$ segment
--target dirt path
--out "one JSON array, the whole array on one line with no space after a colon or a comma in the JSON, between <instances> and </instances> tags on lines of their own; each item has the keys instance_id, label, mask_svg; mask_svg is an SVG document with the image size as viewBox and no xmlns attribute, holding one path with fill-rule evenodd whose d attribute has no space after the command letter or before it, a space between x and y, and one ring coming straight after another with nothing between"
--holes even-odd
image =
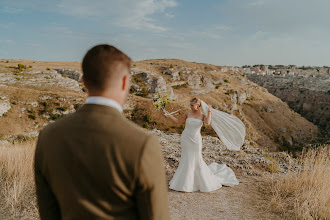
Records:
<instances>
[{"instance_id":1,"label":"dirt path","mask_svg":"<svg viewBox=\"0 0 330 220\"><path fill-rule=\"evenodd\" d=\"M195 192L193 193L185 193L169 190L169 194L171 219L175 220L179 219L186 220L202 220L200 219L213 220L217 219L226 220L239 220L243 219L256 220L273 219L277 220L282 218L271 213L267 213L266 209L260 208L260 204L268 202L262 196L257 185L262 180L261 178L237 176L240 182L239 186L229 187L223 187L215 191L208 193Z\"/></svg>"}]
</instances>

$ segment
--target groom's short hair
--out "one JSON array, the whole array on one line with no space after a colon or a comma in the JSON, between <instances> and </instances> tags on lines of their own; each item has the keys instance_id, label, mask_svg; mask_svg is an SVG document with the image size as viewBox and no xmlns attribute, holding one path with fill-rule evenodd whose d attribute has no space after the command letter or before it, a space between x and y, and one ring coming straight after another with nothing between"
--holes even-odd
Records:
<instances>
[{"instance_id":1,"label":"groom's short hair","mask_svg":"<svg viewBox=\"0 0 330 220\"><path fill-rule=\"evenodd\" d=\"M95 46L89 50L86 54L83 59L82 66L84 81L86 86L88 90L100 91L104 91L108 87L112 85L111 82L116 83L117 79L121 77L123 72L123 68L127 67L129 71L131 64L131 59L124 53L115 47L107 44L103 44Z\"/></svg>"}]
</instances>

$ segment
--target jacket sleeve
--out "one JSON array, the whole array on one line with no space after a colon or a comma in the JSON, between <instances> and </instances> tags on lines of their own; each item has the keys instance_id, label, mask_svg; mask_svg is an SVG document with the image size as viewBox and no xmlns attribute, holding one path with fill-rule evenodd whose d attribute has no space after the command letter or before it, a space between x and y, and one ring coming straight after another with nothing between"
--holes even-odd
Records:
<instances>
[{"instance_id":1,"label":"jacket sleeve","mask_svg":"<svg viewBox=\"0 0 330 220\"><path fill-rule=\"evenodd\" d=\"M152 136L147 139L145 144L144 149L141 156L139 174L138 172L137 195L137 204L139 219L143 219L150 220L148 219L166 220L170 219L169 214L167 187L165 179L165 171L163 162L163 158L159 142L157 138Z\"/></svg>"},{"instance_id":2,"label":"jacket sleeve","mask_svg":"<svg viewBox=\"0 0 330 220\"><path fill-rule=\"evenodd\" d=\"M42 143L41 132L39 135L38 142L36 147L34 164L35 178L37 201L39 209L40 219L43 220L57 220L61 219L61 215L59 206L55 197L47 180L43 174L42 171L42 166L41 168L43 157L42 159L41 149L45 148L43 141Z\"/></svg>"}]
</instances>

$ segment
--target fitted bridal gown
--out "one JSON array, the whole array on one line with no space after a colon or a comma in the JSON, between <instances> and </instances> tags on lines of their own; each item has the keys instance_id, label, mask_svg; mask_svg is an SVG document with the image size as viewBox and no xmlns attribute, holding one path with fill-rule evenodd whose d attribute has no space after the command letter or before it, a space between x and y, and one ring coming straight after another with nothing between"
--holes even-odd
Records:
<instances>
[{"instance_id":1,"label":"fitted bridal gown","mask_svg":"<svg viewBox=\"0 0 330 220\"><path fill-rule=\"evenodd\" d=\"M226 164L221 164L213 163L207 166L202 157L202 137L200 131L203 124L203 120L188 117L186 120L186 126L181 136L181 159L176 172L170 182L170 189L178 191L192 192L199 190L202 192L209 192L221 188L222 185L231 186L237 185L238 181L232 169L226 166Z\"/></svg>"}]
</instances>

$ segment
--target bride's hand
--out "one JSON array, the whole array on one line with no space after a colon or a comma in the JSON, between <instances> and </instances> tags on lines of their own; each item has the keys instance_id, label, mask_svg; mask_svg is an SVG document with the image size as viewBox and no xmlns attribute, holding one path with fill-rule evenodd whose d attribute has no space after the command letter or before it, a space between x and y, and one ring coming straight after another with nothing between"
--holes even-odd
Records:
<instances>
[{"instance_id":1,"label":"bride's hand","mask_svg":"<svg viewBox=\"0 0 330 220\"><path fill-rule=\"evenodd\" d=\"M211 105L208 105L209 109L207 110L210 111L213 109Z\"/></svg>"},{"instance_id":2,"label":"bride's hand","mask_svg":"<svg viewBox=\"0 0 330 220\"><path fill-rule=\"evenodd\" d=\"M163 113L165 117L169 117L169 112L168 112L165 110L163 110Z\"/></svg>"}]
</instances>

